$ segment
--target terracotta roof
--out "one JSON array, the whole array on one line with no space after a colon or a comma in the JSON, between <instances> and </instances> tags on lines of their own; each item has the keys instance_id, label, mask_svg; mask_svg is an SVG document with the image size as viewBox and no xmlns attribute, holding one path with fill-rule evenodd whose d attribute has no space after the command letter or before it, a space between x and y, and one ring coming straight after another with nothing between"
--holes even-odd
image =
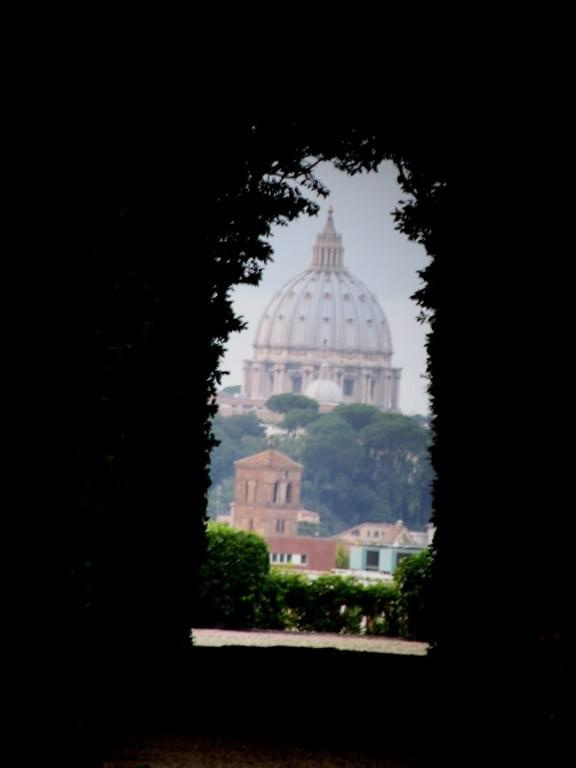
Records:
<instances>
[{"instance_id":1,"label":"terracotta roof","mask_svg":"<svg viewBox=\"0 0 576 768\"><path fill-rule=\"evenodd\" d=\"M368 539L365 534L366 529L379 530L379 537L369 537L370 543L387 545L391 546L395 544L398 539L405 539L407 546L414 545L419 546L420 542L415 541L411 532L402 521L398 521L394 524L378 522L364 522L354 526L336 535L334 538L354 538L359 541L367 541ZM352 532L358 531L358 533Z\"/></svg>"},{"instance_id":2,"label":"terracotta roof","mask_svg":"<svg viewBox=\"0 0 576 768\"><path fill-rule=\"evenodd\" d=\"M274 449L269 449L238 460L234 462L234 466L248 466L252 465L261 466L291 466L295 468L303 469L303 465L296 462L284 453Z\"/></svg>"}]
</instances>

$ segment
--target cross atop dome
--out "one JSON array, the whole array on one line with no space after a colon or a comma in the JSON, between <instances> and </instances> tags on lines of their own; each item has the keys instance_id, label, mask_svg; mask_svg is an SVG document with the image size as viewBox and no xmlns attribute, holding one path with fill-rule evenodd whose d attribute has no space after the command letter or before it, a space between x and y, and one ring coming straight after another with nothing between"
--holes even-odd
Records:
<instances>
[{"instance_id":1,"label":"cross atop dome","mask_svg":"<svg viewBox=\"0 0 576 768\"><path fill-rule=\"evenodd\" d=\"M344 249L342 246L341 236L336 232L333 216L334 210L331 205L328 209L328 216L323 231L317 237L316 244L313 250L313 258L312 267L316 269L339 269L343 268L343 261Z\"/></svg>"}]
</instances>

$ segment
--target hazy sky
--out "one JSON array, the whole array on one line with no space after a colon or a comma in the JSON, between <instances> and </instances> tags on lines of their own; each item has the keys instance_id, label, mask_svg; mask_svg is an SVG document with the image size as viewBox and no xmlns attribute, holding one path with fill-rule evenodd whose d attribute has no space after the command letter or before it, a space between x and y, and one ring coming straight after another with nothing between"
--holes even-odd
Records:
<instances>
[{"instance_id":1,"label":"hazy sky","mask_svg":"<svg viewBox=\"0 0 576 768\"><path fill-rule=\"evenodd\" d=\"M275 227L271 241L275 260L266 267L259 287L241 285L232 293L235 308L248 324L247 330L231 336L221 369L231 372L222 378L222 386L242 384L242 360L252 357L252 345L257 324L267 305L277 291L293 277L310 266L316 236L324 227L329 205L334 206L334 220L337 231L342 235L345 267L376 295L389 323L394 350L393 365L402 369L399 404L404 414L429 413L429 404L424 375L426 366L425 335L429 327L417 322L419 307L408 297L423 284L417 273L429 260L422 247L409 241L394 228L392 212L403 195L396 181L397 171L391 162L381 164L377 173L363 174L350 177L328 164L320 166L317 175L330 191L330 197L320 200L321 210L317 217L304 217L285 227Z\"/></svg>"}]
</instances>

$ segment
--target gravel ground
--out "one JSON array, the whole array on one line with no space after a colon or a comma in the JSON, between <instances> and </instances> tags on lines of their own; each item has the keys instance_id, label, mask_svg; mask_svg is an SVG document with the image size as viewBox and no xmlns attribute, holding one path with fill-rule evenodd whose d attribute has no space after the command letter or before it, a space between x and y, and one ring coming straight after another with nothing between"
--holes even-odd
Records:
<instances>
[{"instance_id":1,"label":"gravel ground","mask_svg":"<svg viewBox=\"0 0 576 768\"><path fill-rule=\"evenodd\" d=\"M402 640L395 638L369 636L291 632L255 631L235 631L212 629L193 629L194 643L199 646L288 646L297 647L332 648L354 651L366 651L376 653L426 655L426 643Z\"/></svg>"},{"instance_id":2,"label":"gravel ground","mask_svg":"<svg viewBox=\"0 0 576 768\"><path fill-rule=\"evenodd\" d=\"M174 736L158 738L140 738L133 743L125 742L109 753L103 768L250 768L258 766L265 768L405 768L425 768L428 763L379 757L365 752L324 751L292 745L281 746L226 737L193 736L189 737ZM282 646L322 648L378 653L426 655L426 644L385 637L262 631L241 632L212 629L195 629L193 633L195 645L209 647L240 646Z\"/></svg>"},{"instance_id":3,"label":"gravel ground","mask_svg":"<svg viewBox=\"0 0 576 768\"><path fill-rule=\"evenodd\" d=\"M125 748L111 759L104 762L104 768L251 768L257 766L261 768L342 768L426 768L426 763L393 759L380 758L357 752L340 753L326 752L290 746L284 748L271 746L255 745L247 742L219 739L169 738L171 739L150 739Z\"/></svg>"}]
</instances>

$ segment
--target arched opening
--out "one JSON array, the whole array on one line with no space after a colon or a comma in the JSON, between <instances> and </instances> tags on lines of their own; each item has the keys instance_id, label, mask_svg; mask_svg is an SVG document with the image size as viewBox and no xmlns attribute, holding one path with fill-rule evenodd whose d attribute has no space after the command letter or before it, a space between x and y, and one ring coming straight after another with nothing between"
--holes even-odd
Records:
<instances>
[{"instance_id":1,"label":"arched opening","mask_svg":"<svg viewBox=\"0 0 576 768\"><path fill-rule=\"evenodd\" d=\"M59 516L49 516L59 535L42 536L47 524L43 518L36 521L39 540L58 540L62 559L58 563L53 551L40 554L38 588L52 599L38 624L54 628L46 639L51 667L56 670L53 680L57 688L62 678L61 669L75 670L79 659L102 658L113 663L101 667L110 682L137 681L137 675L114 675L128 663L132 672L142 668L141 662L169 661L175 671L182 629L185 625L190 579L184 578L191 546L200 555L202 535L202 503L206 491L205 462L209 441L206 426L210 418L215 387L213 364L228 333L235 328L227 306L231 269L220 284L214 286L214 267L227 264L232 241L238 258L245 255L248 265L269 254L240 239L243 233L263 230L237 225L237 214L246 214L250 207L238 204L238 189L250 189L252 210L262 211L258 180L242 178L243 164L235 161L233 147L226 140L228 131L241 146L244 126L226 121L226 132L213 134L219 140L208 146L230 148L230 152L206 152L206 168L199 156L193 177L206 193L194 209L199 228L190 228L186 219L193 207L181 188L177 191L160 172L128 173L116 187L106 173L106 184L97 189L98 174L91 168L85 185L70 184L67 194L54 207L54 222L60 221L62 209L69 212L66 228L77 219L84 227L80 237L67 231L49 255L57 256L58 249L72 243L70 255L86 257L86 268L74 272L73 290L64 291L58 283L60 273L56 267L47 293L51 309L64 307L67 323L54 323L52 339L63 339L62 348L73 351L68 370L62 349L53 351L62 367L54 366L57 382L37 391L34 400L44 397L54 415L54 429L47 430L57 444L45 452L43 475L61 486L53 498L72 501L60 506ZM437 286L446 285L445 270L461 275L468 255L461 252L467 238L459 238L457 258L451 253L449 233L460 221L442 196L442 173L434 181L435 153L423 158L414 151L403 169L406 194L415 193L421 217L405 221L405 230L410 236L427 238L432 252L443 254L430 274L427 308L435 305ZM473 499L440 483L438 497L441 567L455 582L473 584L472 566L479 566L479 546L472 550L476 558L467 559L449 537L456 527L452 520L467 520L453 499L466 500L473 517L480 509L478 496L490 506L489 481L470 485L477 494ZM473 481L470 457L464 455L463 445L469 448L488 477L498 473L493 455L474 453L470 434L489 411L479 403L480 417L457 413L461 423L444 435L448 446L461 455L445 459L450 479L460 491L457 469ZM471 643L478 628L478 605L486 605L488 599L459 604L457 589L444 578L451 600L445 600L441 619L443 638L459 660L457 642L464 626ZM450 361L458 359L458 348L451 335L470 310L463 298L460 304L450 296L436 321L449 339ZM181 243L189 244L191 230L197 240L200 231L207 239L192 267L187 264L179 270L173 260L166 269L166 254L190 253ZM200 354L194 367L175 352L190 349L190 326L206 331L206 361ZM479 258L474 264L482 270L480 283L489 297L500 273L496 256L484 255L493 271L492 275ZM152 257L152 269L147 273L122 268L117 255L135 255L144 252ZM71 596L63 573L82 574L76 586L82 598L91 594L94 586L101 602L92 613L90 601ZM465 221L476 236L490 216L484 205ZM456 403L464 402L443 359L444 384ZM484 172L470 150L462 156L474 178ZM478 370L464 354L464 378L473 379ZM109 644L103 649L86 636L86 627L95 627L98 639ZM50 622L55 586L60 589L56 622ZM69 660L70 637L82 637L82 646ZM314 139L307 152L323 144L312 123L307 126ZM116 697L125 704L124 694L128 692L135 708L139 704L133 688ZM170 697L147 695L146 707ZM69 472L62 472L62 456L75 477L71 484ZM69 604L79 608L76 613L63 619ZM253 149L254 125L245 130ZM190 287L193 283L197 300L191 309ZM192 465L197 472L194 483L186 473ZM382 727L375 720L363 725L365 729ZM371 165L361 151L360 168ZM35 508L44 509L48 499L40 498ZM280 137L266 135L268 148ZM192 492L194 504L181 503ZM196 440L206 436L206 441L196 450ZM282 147L300 147L296 142L287 141ZM470 296L459 286L454 295ZM234 187L224 189L229 178L234 179ZM286 215L282 207L276 213L278 220ZM419 172L409 175L411 161ZM483 595L479 589L471 589L475 597ZM229 163L237 173L226 174ZM106 616L109 626L97 625ZM274 199L274 205L282 205L282 197ZM390 713L403 707L396 702ZM466 214L464 203L456 212ZM217 686L206 684L208 694ZM368 680L370 667L362 668ZM288 121L284 130L291 131L292 123ZM37 251L46 254L46 243ZM499 498L500 508L509 500ZM198 311L191 323L191 310ZM51 205L47 195L42 204ZM198 406L190 409L191 398ZM479 333L475 340L485 342ZM403 680L398 678L400 694ZM507 370L503 354L503 372ZM66 329L65 337L57 332Z\"/></svg>"}]
</instances>

